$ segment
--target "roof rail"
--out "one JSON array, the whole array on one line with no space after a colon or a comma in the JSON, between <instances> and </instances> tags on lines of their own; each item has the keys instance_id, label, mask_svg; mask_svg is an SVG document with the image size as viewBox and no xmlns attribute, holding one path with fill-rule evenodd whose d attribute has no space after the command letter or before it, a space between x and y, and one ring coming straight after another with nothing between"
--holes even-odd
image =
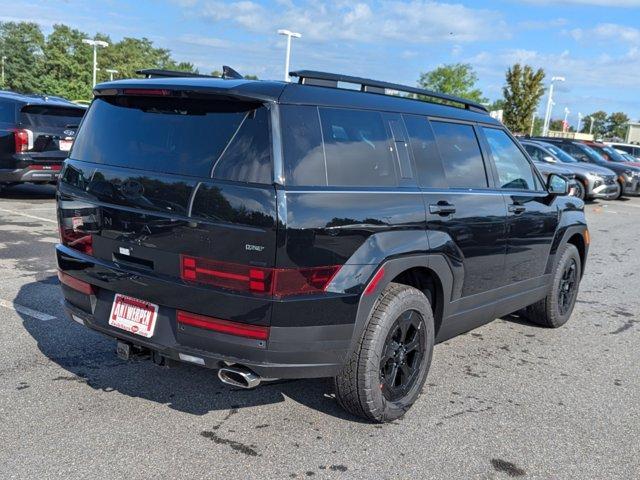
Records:
<instances>
[{"instance_id":1,"label":"roof rail","mask_svg":"<svg viewBox=\"0 0 640 480\"><path fill-rule=\"evenodd\" d=\"M301 84L338 88L338 82L354 84L360 86L360 91L364 92L382 94L388 94L388 90L413 94L454 103L461 105L466 109L487 114L487 110L483 105L466 99L429 90L381 81L325 72L307 70L291 71L290 76L298 77Z\"/></svg>"},{"instance_id":2,"label":"roof rail","mask_svg":"<svg viewBox=\"0 0 640 480\"><path fill-rule=\"evenodd\" d=\"M143 69L135 71L137 74L146 76L144 78L183 78L187 77L190 78L194 77L199 78L212 78L235 79L242 79L244 77L232 68L224 64L223 69L222 77L189 72L161 69Z\"/></svg>"}]
</instances>

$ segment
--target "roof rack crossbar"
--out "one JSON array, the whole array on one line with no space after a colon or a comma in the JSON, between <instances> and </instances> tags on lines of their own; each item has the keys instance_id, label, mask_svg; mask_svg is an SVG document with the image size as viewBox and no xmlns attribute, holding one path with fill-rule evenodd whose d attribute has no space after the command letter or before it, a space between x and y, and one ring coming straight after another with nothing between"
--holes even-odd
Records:
<instances>
[{"instance_id":1,"label":"roof rack crossbar","mask_svg":"<svg viewBox=\"0 0 640 480\"><path fill-rule=\"evenodd\" d=\"M487 108L478 103L466 99L429 90L381 81L325 72L305 70L289 72L291 76L298 77L300 84L304 84L337 88L338 82L360 85L360 91L381 94L387 94L388 90L419 95L463 105L465 109L483 113L487 113Z\"/></svg>"}]
</instances>

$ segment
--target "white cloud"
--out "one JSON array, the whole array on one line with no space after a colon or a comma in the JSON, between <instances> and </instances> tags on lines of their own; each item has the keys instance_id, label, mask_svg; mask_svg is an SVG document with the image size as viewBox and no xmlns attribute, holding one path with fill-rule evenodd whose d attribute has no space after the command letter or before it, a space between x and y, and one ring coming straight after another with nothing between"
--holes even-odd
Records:
<instances>
[{"instance_id":1,"label":"white cloud","mask_svg":"<svg viewBox=\"0 0 640 480\"><path fill-rule=\"evenodd\" d=\"M388 1L374 3L354 2L339 0L332 2L306 0L295 4L286 0L279 1L277 6L268 8L259 3L247 0L236 1L202 0L188 8L193 13L217 23L228 22L254 33L269 33L284 27L302 32L305 37L316 42L335 41L349 41L371 43L381 40L389 40L420 44L447 41L458 43L509 38L509 30L501 12L484 9L470 8L460 4L444 3L430 0Z\"/></svg>"},{"instance_id":2,"label":"white cloud","mask_svg":"<svg viewBox=\"0 0 640 480\"><path fill-rule=\"evenodd\" d=\"M587 41L592 42L595 40L605 42L610 46L614 46L613 42L618 42L625 45L640 46L640 29L623 25L612 23L602 23L593 28L587 29L578 28L570 30L568 33L575 41Z\"/></svg>"}]
</instances>

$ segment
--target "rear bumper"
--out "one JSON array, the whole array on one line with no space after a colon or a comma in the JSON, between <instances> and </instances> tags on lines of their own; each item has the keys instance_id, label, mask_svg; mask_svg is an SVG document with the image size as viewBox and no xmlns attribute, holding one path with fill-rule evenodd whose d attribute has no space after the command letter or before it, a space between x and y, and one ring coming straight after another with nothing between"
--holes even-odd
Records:
<instances>
[{"instance_id":1,"label":"rear bumper","mask_svg":"<svg viewBox=\"0 0 640 480\"><path fill-rule=\"evenodd\" d=\"M14 169L0 169L0 183L53 183L58 181L60 170L35 170L28 168Z\"/></svg>"},{"instance_id":2,"label":"rear bumper","mask_svg":"<svg viewBox=\"0 0 640 480\"><path fill-rule=\"evenodd\" d=\"M272 317L268 341L258 340L231 335L182 324L178 324L176 316L177 309L172 305L174 301L160 282L142 275L134 275L108 267L104 264L62 246L57 246L58 266L67 274L96 286L94 294L86 295L63 284L64 304L71 319L108 336L157 352L165 357L179 361L195 357L199 365L214 369L231 364L246 366L262 377L269 378L307 378L336 376L346 361L353 334L357 301L353 306L353 323L323 324L309 324L308 319L326 318L332 304L330 299L296 303L295 308L287 308L282 304L278 304L278 321ZM149 339L110 326L108 320L116 291L135 296L135 291L124 291L126 284L114 280L128 276L127 284L146 284L155 295L137 297L159 304L159 308L154 335ZM234 297L233 301L238 309L248 302L248 298ZM189 292L180 290L180 295L188 296ZM167 288L180 289L175 285ZM323 317L317 312L326 312Z\"/></svg>"}]
</instances>

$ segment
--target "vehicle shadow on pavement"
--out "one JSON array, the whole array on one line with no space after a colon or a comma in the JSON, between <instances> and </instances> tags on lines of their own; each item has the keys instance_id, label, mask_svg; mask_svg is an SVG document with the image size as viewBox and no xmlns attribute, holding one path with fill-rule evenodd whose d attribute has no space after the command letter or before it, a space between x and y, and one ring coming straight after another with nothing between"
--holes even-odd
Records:
<instances>
[{"instance_id":1,"label":"vehicle shadow on pavement","mask_svg":"<svg viewBox=\"0 0 640 480\"><path fill-rule=\"evenodd\" d=\"M11 199L16 200L29 199L27 200L55 199L56 187L53 185L41 185L23 184L9 187L0 187L0 199Z\"/></svg>"},{"instance_id":2,"label":"vehicle shadow on pavement","mask_svg":"<svg viewBox=\"0 0 640 480\"><path fill-rule=\"evenodd\" d=\"M42 321L19 311L25 330L36 340L39 350L52 362L66 370L70 374L63 374L52 368L51 381L81 383L95 390L107 393L118 392L125 395L165 405L174 410L195 415L204 415L211 412L282 403L287 396L294 401L326 414L343 419L358 422L362 420L347 413L339 407L332 393L330 379L286 380L265 383L253 390L234 388L224 385L218 380L216 371L176 362L171 368L157 366L149 358L137 358L128 362L117 358L115 341L74 322L63 313L63 309L59 305L56 320ZM25 306L33 305L34 299L43 295L45 288L57 287L57 277L49 276L40 281L33 282L22 286L15 298L13 303ZM60 302L62 297L59 293L55 301Z\"/></svg>"}]
</instances>

